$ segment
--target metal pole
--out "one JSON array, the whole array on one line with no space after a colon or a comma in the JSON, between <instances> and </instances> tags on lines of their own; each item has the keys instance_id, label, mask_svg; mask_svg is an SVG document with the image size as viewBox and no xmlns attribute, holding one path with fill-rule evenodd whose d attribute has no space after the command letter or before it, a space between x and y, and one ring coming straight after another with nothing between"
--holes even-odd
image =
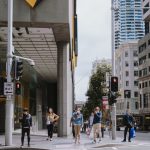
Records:
<instances>
[{"instance_id":1,"label":"metal pole","mask_svg":"<svg viewBox=\"0 0 150 150\"><path fill-rule=\"evenodd\" d=\"M112 34L112 76L116 75L115 74L115 60L114 55L115 51L114 40L114 10L113 6L114 2L113 4L114 1L112 0L111 3L111 19L112 23L111 21L112 27L112 32L111 30ZM116 106L115 102L112 106L112 111L111 115L113 116L111 116L112 122L112 140L116 140Z\"/></svg>"},{"instance_id":2,"label":"metal pole","mask_svg":"<svg viewBox=\"0 0 150 150\"><path fill-rule=\"evenodd\" d=\"M7 53L7 57L6 70L7 78L7 82L12 82L11 75L12 62L12 58L9 56L12 55L12 35L13 13L13 0L8 0L8 36ZM12 126L13 122L13 96L11 95L7 95L6 102L6 109L5 126L5 145L7 146L11 146L12 144L12 130L13 124Z\"/></svg>"}]
</instances>

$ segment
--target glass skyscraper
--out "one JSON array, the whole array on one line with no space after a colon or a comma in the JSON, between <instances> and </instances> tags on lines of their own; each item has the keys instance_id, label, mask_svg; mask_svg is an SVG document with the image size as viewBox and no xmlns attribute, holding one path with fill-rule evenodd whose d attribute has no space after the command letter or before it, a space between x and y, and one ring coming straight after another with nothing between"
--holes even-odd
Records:
<instances>
[{"instance_id":1,"label":"glass skyscraper","mask_svg":"<svg viewBox=\"0 0 150 150\"><path fill-rule=\"evenodd\" d=\"M114 44L113 49L117 49L122 42L135 39L140 39L145 35L144 24L142 16L142 0L112 0L112 21L113 26L112 29L114 33L113 34L113 40Z\"/></svg>"}]
</instances>

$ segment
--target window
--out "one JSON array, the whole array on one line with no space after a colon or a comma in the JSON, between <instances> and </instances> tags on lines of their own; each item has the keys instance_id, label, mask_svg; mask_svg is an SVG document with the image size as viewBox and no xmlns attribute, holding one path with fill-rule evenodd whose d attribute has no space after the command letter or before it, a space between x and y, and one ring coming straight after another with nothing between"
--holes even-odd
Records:
<instances>
[{"instance_id":1,"label":"window","mask_svg":"<svg viewBox=\"0 0 150 150\"><path fill-rule=\"evenodd\" d=\"M150 71L150 65L149 67L149 73Z\"/></svg>"},{"instance_id":2,"label":"window","mask_svg":"<svg viewBox=\"0 0 150 150\"><path fill-rule=\"evenodd\" d=\"M125 57L128 57L128 52L126 50L125 55Z\"/></svg>"},{"instance_id":3,"label":"window","mask_svg":"<svg viewBox=\"0 0 150 150\"><path fill-rule=\"evenodd\" d=\"M148 94L143 94L143 102L144 108L148 108Z\"/></svg>"},{"instance_id":4,"label":"window","mask_svg":"<svg viewBox=\"0 0 150 150\"><path fill-rule=\"evenodd\" d=\"M147 74L147 68L144 68L143 71L143 76L146 76Z\"/></svg>"},{"instance_id":5,"label":"window","mask_svg":"<svg viewBox=\"0 0 150 150\"><path fill-rule=\"evenodd\" d=\"M134 86L138 86L138 81L134 81Z\"/></svg>"},{"instance_id":6,"label":"window","mask_svg":"<svg viewBox=\"0 0 150 150\"><path fill-rule=\"evenodd\" d=\"M134 71L134 76L138 76L138 71Z\"/></svg>"},{"instance_id":7,"label":"window","mask_svg":"<svg viewBox=\"0 0 150 150\"><path fill-rule=\"evenodd\" d=\"M138 97L138 92L136 90L134 93L134 97Z\"/></svg>"},{"instance_id":8,"label":"window","mask_svg":"<svg viewBox=\"0 0 150 150\"><path fill-rule=\"evenodd\" d=\"M133 56L136 57L138 56L138 52L137 51L133 51Z\"/></svg>"},{"instance_id":9,"label":"window","mask_svg":"<svg viewBox=\"0 0 150 150\"><path fill-rule=\"evenodd\" d=\"M142 84L142 88L144 88L144 81Z\"/></svg>"},{"instance_id":10,"label":"window","mask_svg":"<svg viewBox=\"0 0 150 150\"><path fill-rule=\"evenodd\" d=\"M140 70L139 73L139 77L142 77L142 70Z\"/></svg>"},{"instance_id":11,"label":"window","mask_svg":"<svg viewBox=\"0 0 150 150\"><path fill-rule=\"evenodd\" d=\"M150 38L148 41L148 45L150 45ZM149 22L148 23L149 25Z\"/></svg>"},{"instance_id":12,"label":"window","mask_svg":"<svg viewBox=\"0 0 150 150\"><path fill-rule=\"evenodd\" d=\"M141 84L140 82L139 86L140 90L142 88Z\"/></svg>"},{"instance_id":13,"label":"window","mask_svg":"<svg viewBox=\"0 0 150 150\"><path fill-rule=\"evenodd\" d=\"M134 66L138 66L138 61L134 61Z\"/></svg>"},{"instance_id":14,"label":"window","mask_svg":"<svg viewBox=\"0 0 150 150\"><path fill-rule=\"evenodd\" d=\"M128 67L129 65L129 63L127 62L125 62L125 66Z\"/></svg>"},{"instance_id":15,"label":"window","mask_svg":"<svg viewBox=\"0 0 150 150\"><path fill-rule=\"evenodd\" d=\"M140 108L142 108L142 95L140 93Z\"/></svg>"},{"instance_id":16,"label":"window","mask_svg":"<svg viewBox=\"0 0 150 150\"><path fill-rule=\"evenodd\" d=\"M145 87L149 86L148 85L146 81L145 83Z\"/></svg>"},{"instance_id":17,"label":"window","mask_svg":"<svg viewBox=\"0 0 150 150\"><path fill-rule=\"evenodd\" d=\"M126 86L129 86L129 81L126 81Z\"/></svg>"},{"instance_id":18,"label":"window","mask_svg":"<svg viewBox=\"0 0 150 150\"><path fill-rule=\"evenodd\" d=\"M125 75L126 73L126 77L129 76L129 71L126 71Z\"/></svg>"},{"instance_id":19,"label":"window","mask_svg":"<svg viewBox=\"0 0 150 150\"><path fill-rule=\"evenodd\" d=\"M139 106L138 102L135 102L135 109L138 109L139 107Z\"/></svg>"}]
</instances>

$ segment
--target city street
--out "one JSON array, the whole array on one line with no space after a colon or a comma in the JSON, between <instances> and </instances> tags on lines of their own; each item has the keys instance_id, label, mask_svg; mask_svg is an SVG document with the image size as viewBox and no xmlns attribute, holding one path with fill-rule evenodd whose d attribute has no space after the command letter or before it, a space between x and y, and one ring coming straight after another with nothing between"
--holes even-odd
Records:
<instances>
[{"instance_id":1,"label":"city street","mask_svg":"<svg viewBox=\"0 0 150 150\"><path fill-rule=\"evenodd\" d=\"M127 142L124 143L120 141L123 139L121 137L123 133L122 131L117 132L118 137L117 138L115 141L111 140L111 139L108 135L107 130L105 134L105 136L100 143L94 144L92 144L92 140L87 137L87 135L83 134L82 135L81 142L80 146L79 144L74 144L74 141L71 136L67 138L59 138L55 136L52 142L46 140L46 136L40 135L42 136L35 136L35 135L31 137L31 148L41 149L58 150L64 150L68 149L73 150L99 150L103 149L108 150L142 150L140 149L149 150L150 148L150 140L149 142L150 137L150 133L137 133L137 135L135 139L133 139L131 143ZM19 148L20 146L20 135L14 135L13 138L13 142L14 146L12 147ZM0 136L0 140L2 145L4 144L4 136ZM0 145L0 149L4 149L4 147ZM24 148L28 147L25 144Z\"/></svg>"}]
</instances>

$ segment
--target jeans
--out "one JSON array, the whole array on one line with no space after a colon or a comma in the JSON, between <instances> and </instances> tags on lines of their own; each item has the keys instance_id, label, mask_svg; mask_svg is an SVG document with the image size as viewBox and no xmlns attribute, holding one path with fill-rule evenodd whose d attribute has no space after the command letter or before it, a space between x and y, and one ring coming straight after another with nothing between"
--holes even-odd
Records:
<instances>
[{"instance_id":1,"label":"jeans","mask_svg":"<svg viewBox=\"0 0 150 150\"><path fill-rule=\"evenodd\" d=\"M28 143L29 146L30 142L30 128L22 128L22 135L21 139L22 145L24 145L24 141L25 133L27 133Z\"/></svg>"},{"instance_id":2,"label":"jeans","mask_svg":"<svg viewBox=\"0 0 150 150\"><path fill-rule=\"evenodd\" d=\"M124 132L124 141L126 141L126 138L128 130L129 130L129 135L128 139L130 142L131 138L130 135L130 131L132 127L131 125L126 125Z\"/></svg>"},{"instance_id":3,"label":"jeans","mask_svg":"<svg viewBox=\"0 0 150 150\"><path fill-rule=\"evenodd\" d=\"M49 124L48 126L47 124L48 136L48 137L52 138L53 136L53 131L54 125L53 124Z\"/></svg>"}]
</instances>

